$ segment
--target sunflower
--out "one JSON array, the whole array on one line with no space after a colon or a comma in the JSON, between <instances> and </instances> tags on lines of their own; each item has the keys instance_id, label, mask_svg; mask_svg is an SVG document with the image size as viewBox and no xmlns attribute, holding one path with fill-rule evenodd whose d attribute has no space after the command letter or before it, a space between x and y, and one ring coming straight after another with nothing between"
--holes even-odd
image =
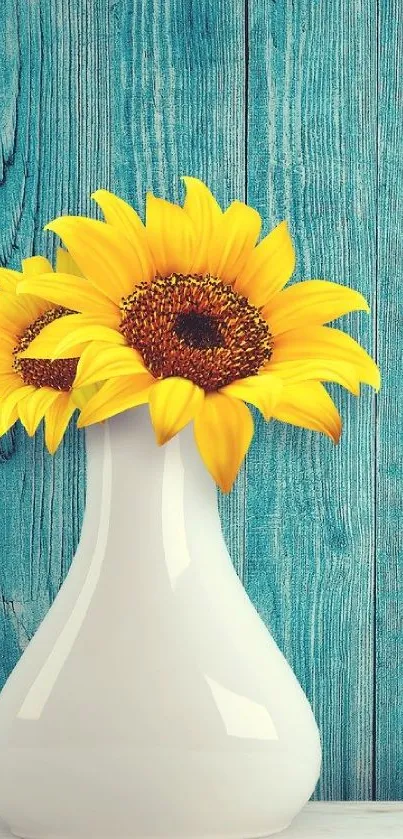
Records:
<instances>
[{"instance_id":1,"label":"sunflower","mask_svg":"<svg viewBox=\"0 0 403 839\"><path fill-rule=\"evenodd\" d=\"M47 259L37 256L22 261L23 273L0 268L0 434L4 434L19 417L30 437L34 434L41 420L45 417L45 440L48 450L53 454L58 447L73 413L94 390L72 389L77 367L78 358L65 355L57 360L22 358L21 354L48 324L58 321L72 311L30 295L17 296L16 289L22 278L51 273L52 267ZM77 271L69 254L58 249L57 270Z\"/></svg>"},{"instance_id":2,"label":"sunflower","mask_svg":"<svg viewBox=\"0 0 403 839\"><path fill-rule=\"evenodd\" d=\"M60 236L86 279L75 278L66 273L27 277L19 286L19 292L43 296L56 304L82 313L55 321L33 340L22 357L46 357L53 346L53 358L65 353L80 355L75 383L79 387L104 383L83 409L78 424L84 427L143 403L148 403L158 444L163 444L193 420L195 439L205 465L223 491L230 490L253 436L253 419L247 403L258 408L266 420L273 418L327 434L336 443L342 430L339 413L322 382L337 382L358 396L361 381L379 388L379 372L373 360L350 336L325 324L353 310L369 310L365 299L356 291L325 280L308 280L283 289L295 269L295 252L285 220L258 243L262 219L254 209L236 200L223 212L207 187L198 179L185 177L186 197L183 207L149 194L146 203L146 225L125 201L102 189L92 195L102 210L106 221L64 216L46 226Z\"/></svg>"}]
</instances>

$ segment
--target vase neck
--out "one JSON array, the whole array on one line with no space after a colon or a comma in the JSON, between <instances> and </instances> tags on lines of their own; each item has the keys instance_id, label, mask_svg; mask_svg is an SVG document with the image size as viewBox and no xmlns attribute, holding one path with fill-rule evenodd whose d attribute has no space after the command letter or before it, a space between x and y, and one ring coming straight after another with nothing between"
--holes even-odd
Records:
<instances>
[{"instance_id":1,"label":"vase neck","mask_svg":"<svg viewBox=\"0 0 403 839\"><path fill-rule=\"evenodd\" d=\"M230 563L222 535L218 508L216 487L205 468L196 447L191 426L186 428L164 446L159 447L156 442L147 407L142 406L121 414L89 430L87 438L87 512L94 506L94 498L100 498L96 503L99 510L101 542L105 542L103 549L104 563L111 565L115 575L117 564L126 562L124 558L147 556L147 572L152 585L154 575L161 575L161 562L172 583L176 582L191 562L208 574L210 570L217 574L217 556L212 570L209 547L212 539L221 544L220 557L224 566Z\"/></svg>"},{"instance_id":2,"label":"vase neck","mask_svg":"<svg viewBox=\"0 0 403 839\"><path fill-rule=\"evenodd\" d=\"M87 430L88 482L91 486L92 470L96 460L99 465L100 448L102 448L104 460L109 471L113 492L119 492L120 504L126 507L129 512L135 503L142 507L145 499L149 507L155 502L157 510L170 499L170 507L175 503L183 504L183 497L194 503L202 499L203 507L207 503L213 508L217 509L217 494L215 485L205 468L196 447L191 425L184 429L164 446L157 446L147 406L140 406L117 415L99 426ZM97 469L96 480L99 478Z\"/></svg>"}]
</instances>

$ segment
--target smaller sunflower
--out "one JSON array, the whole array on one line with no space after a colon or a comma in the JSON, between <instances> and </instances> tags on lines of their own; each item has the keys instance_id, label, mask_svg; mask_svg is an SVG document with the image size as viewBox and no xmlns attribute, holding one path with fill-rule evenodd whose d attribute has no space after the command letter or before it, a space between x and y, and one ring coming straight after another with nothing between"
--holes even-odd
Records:
<instances>
[{"instance_id":1,"label":"smaller sunflower","mask_svg":"<svg viewBox=\"0 0 403 839\"><path fill-rule=\"evenodd\" d=\"M68 315L73 315L74 311L54 304L33 295L17 296L16 289L19 282L23 279L52 271L52 267L47 259L37 256L22 261L22 272L0 268L0 435L5 433L19 418L30 437L34 435L41 420L45 418L45 442L50 453L55 454L73 414L78 407L83 407L88 397L94 394L94 387L73 389L77 367L77 358L71 358L69 352L57 360L22 358L21 355L49 324L53 323ZM80 274L68 253L59 248L57 259L57 270Z\"/></svg>"}]
</instances>

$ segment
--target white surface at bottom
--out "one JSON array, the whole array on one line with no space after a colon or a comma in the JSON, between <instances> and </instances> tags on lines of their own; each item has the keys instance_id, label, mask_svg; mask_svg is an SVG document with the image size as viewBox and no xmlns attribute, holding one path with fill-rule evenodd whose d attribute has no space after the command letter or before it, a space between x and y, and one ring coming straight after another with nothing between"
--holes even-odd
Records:
<instances>
[{"instance_id":1,"label":"white surface at bottom","mask_svg":"<svg viewBox=\"0 0 403 839\"><path fill-rule=\"evenodd\" d=\"M307 805L289 828L278 835L285 839L354 839L399 839L403 838L403 802L312 802ZM0 824L0 839L11 839L12 835Z\"/></svg>"},{"instance_id":2,"label":"white surface at bottom","mask_svg":"<svg viewBox=\"0 0 403 839\"><path fill-rule=\"evenodd\" d=\"M403 801L344 801L318 802L314 801L307 804L299 815L288 829L277 835L288 839L353 839L403 839ZM12 836L0 822L0 839L11 839Z\"/></svg>"},{"instance_id":3,"label":"white surface at bottom","mask_svg":"<svg viewBox=\"0 0 403 839\"><path fill-rule=\"evenodd\" d=\"M403 802L309 802L289 828L279 835L285 839L403 839Z\"/></svg>"}]
</instances>

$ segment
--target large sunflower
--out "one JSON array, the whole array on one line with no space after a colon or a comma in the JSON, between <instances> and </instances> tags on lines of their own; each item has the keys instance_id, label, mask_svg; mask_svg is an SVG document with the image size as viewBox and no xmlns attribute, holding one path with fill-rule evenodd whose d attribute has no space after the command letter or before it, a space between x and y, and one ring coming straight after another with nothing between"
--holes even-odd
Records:
<instances>
[{"instance_id":1,"label":"large sunflower","mask_svg":"<svg viewBox=\"0 0 403 839\"><path fill-rule=\"evenodd\" d=\"M262 219L255 210L235 200L224 213L207 187L199 180L187 177L184 207L147 195L145 226L130 205L103 189L92 195L102 209L107 223L86 218L63 216L47 226L62 238L86 280L64 274L29 277L20 284L19 291L46 297L56 305L83 313L51 324L29 345L24 357L47 357L53 345L53 358L65 353L80 354L75 385L82 386L105 382L82 410L78 425L86 426L148 401L158 444L163 444L193 419L196 443L207 468L224 492L230 489L249 446L253 432L253 419L245 402L256 406L267 420L273 418L325 433L337 443L342 428L339 414L322 382L337 382L357 395L361 381L379 388L379 372L373 360L351 337L324 324L346 313L369 307L359 292L327 281L313 280L302 282L282 290L294 271L295 255L286 222L282 222L258 244Z\"/></svg>"},{"instance_id":2,"label":"large sunflower","mask_svg":"<svg viewBox=\"0 0 403 839\"><path fill-rule=\"evenodd\" d=\"M0 269L0 434L4 434L19 417L30 437L34 434L41 420L45 417L45 441L48 449L52 454L57 450L70 419L77 407L84 404L86 396L92 395L94 389L73 389L78 359L65 354L57 360L22 358L21 354L47 325L71 314L70 310L31 295L17 296L16 287L22 278L51 273L53 267L45 258L37 256L23 261L23 273L6 269ZM67 253L59 249L57 263L57 270L76 271L74 263Z\"/></svg>"}]
</instances>

